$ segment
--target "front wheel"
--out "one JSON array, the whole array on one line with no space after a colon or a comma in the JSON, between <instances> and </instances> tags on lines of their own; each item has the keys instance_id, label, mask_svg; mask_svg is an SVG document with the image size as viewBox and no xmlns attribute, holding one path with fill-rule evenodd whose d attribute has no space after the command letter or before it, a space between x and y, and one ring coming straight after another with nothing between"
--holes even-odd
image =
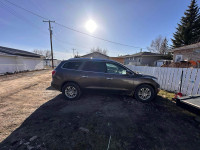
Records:
<instances>
[{"instance_id":1,"label":"front wheel","mask_svg":"<svg viewBox=\"0 0 200 150\"><path fill-rule=\"evenodd\" d=\"M79 98L81 94L81 92L80 88L77 84L73 83L68 83L64 85L62 89L62 93L66 98L66 99L70 100L74 100Z\"/></svg>"},{"instance_id":2,"label":"front wheel","mask_svg":"<svg viewBox=\"0 0 200 150\"><path fill-rule=\"evenodd\" d=\"M140 101L143 102L149 102L153 100L156 96L156 93L152 86L145 84L138 86L135 91L134 94L135 98Z\"/></svg>"}]
</instances>

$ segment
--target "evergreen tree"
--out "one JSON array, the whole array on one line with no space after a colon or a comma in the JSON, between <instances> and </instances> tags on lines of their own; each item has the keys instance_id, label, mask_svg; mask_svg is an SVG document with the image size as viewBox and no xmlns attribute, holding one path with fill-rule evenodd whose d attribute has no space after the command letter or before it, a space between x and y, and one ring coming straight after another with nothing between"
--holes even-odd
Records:
<instances>
[{"instance_id":1,"label":"evergreen tree","mask_svg":"<svg viewBox=\"0 0 200 150\"><path fill-rule=\"evenodd\" d=\"M172 39L173 47L174 48L199 42L200 40L200 19L199 8L196 3L197 3L196 0L192 0L190 5L184 14L184 15L181 19L180 24L178 24L177 30L173 35L174 38Z\"/></svg>"}]
</instances>

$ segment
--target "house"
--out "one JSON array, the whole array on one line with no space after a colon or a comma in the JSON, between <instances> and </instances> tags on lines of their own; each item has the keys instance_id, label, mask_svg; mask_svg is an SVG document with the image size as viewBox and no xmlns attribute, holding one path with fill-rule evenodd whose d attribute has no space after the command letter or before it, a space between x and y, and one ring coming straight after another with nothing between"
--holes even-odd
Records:
<instances>
[{"instance_id":1,"label":"house","mask_svg":"<svg viewBox=\"0 0 200 150\"><path fill-rule=\"evenodd\" d=\"M11 73L28 70L37 70L44 69L43 58L42 56L37 54L22 50L11 48L0 46L0 74Z\"/></svg>"},{"instance_id":2,"label":"house","mask_svg":"<svg viewBox=\"0 0 200 150\"><path fill-rule=\"evenodd\" d=\"M164 58L164 56L160 54L156 53L146 52L141 52L131 55L127 55L124 61L124 64L127 65L129 64L137 66L153 66L155 65L155 61L159 60Z\"/></svg>"},{"instance_id":3,"label":"house","mask_svg":"<svg viewBox=\"0 0 200 150\"><path fill-rule=\"evenodd\" d=\"M94 52L81 56L83 58L94 58L105 59L109 59L109 56L106 55L99 52Z\"/></svg>"},{"instance_id":4,"label":"house","mask_svg":"<svg viewBox=\"0 0 200 150\"><path fill-rule=\"evenodd\" d=\"M168 60L162 59L163 60L158 60L154 62L154 63L156 67L160 67L164 65L167 66L172 63L172 60Z\"/></svg>"},{"instance_id":5,"label":"house","mask_svg":"<svg viewBox=\"0 0 200 150\"><path fill-rule=\"evenodd\" d=\"M187 61L191 61L200 62L200 42L198 43L189 45L173 49L172 50L173 54L173 58L174 62Z\"/></svg>"},{"instance_id":6,"label":"house","mask_svg":"<svg viewBox=\"0 0 200 150\"><path fill-rule=\"evenodd\" d=\"M110 60L113 60L118 62L122 64L124 64L125 56L120 56L116 57L109 57Z\"/></svg>"},{"instance_id":7,"label":"house","mask_svg":"<svg viewBox=\"0 0 200 150\"><path fill-rule=\"evenodd\" d=\"M124 62L125 56L111 57L108 56L99 52L94 52L90 53L79 57L86 58L95 58L104 59L108 59L116 61L122 64L124 64Z\"/></svg>"},{"instance_id":8,"label":"house","mask_svg":"<svg viewBox=\"0 0 200 150\"><path fill-rule=\"evenodd\" d=\"M47 66L52 67L52 60L50 59L44 59L44 66ZM61 60L53 59L54 67L57 67L61 62Z\"/></svg>"}]
</instances>

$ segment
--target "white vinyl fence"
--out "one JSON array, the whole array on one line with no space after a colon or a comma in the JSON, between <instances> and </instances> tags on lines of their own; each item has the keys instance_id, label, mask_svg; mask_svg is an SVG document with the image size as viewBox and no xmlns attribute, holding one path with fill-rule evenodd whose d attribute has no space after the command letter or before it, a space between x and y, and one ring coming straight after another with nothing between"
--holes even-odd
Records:
<instances>
[{"instance_id":1,"label":"white vinyl fence","mask_svg":"<svg viewBox=\"0 0 200 150\"><path fill-rule=\"evenodd\" d=\"M182 86L182 88L181 92L185 95L199 95L200 93L200 69L192 68L175 68L161 67L157 67L139 66L127 65L128 68L136 72L138 72L143 74L150 75L154 76L158 78L158 82L163 90L166 90L172 92L179 92L180 86L181 74L183 70Z\"/></svg>"}]
</instances>

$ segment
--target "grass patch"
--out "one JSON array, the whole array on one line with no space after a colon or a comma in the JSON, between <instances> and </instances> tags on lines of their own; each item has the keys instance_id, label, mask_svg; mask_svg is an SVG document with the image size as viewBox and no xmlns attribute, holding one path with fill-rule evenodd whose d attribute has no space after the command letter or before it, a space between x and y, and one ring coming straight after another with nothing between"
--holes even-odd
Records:
<instances>
[{"instance_id":1,"label":"grass patch","mask_svg":"<svg viewBox=\"0 0 200 150\"><path fill-rule=\"evenodd\" d=\"M161 91L157 94L160 96L167 99L172 100L173 97L174 99L175 93L168 92L163 90L159 90Z\"/></svg>"}]
</instances>

